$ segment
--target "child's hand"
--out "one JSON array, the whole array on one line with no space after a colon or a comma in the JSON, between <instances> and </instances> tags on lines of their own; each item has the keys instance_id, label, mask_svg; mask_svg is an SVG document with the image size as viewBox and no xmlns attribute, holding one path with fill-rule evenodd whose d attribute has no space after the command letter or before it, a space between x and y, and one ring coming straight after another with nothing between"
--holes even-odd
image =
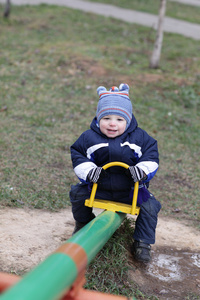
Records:
<instances>
[{"instance_id":1,"label":"child's hand","mask_svg":"<svg viewBox=\"0 0 200 300\"><path fill-rule=\"evenodd\" d=\"M140 168L136 166L130 166L127 170L129 174L127 175L130 175L134 182L140 181L146 177L146 175L141 168Z\"/></svg>"},{"instance_id":2,"label":"child's hand","mask_svg":"<svg viewBox=\"0 0 200 300\"><path fill-rule=\"evenodd\" d=\"M101 167L96 167L89 171L88 176L87 174L87 178L90 182L97 183L105 174L105 170Z\"/></svg>"}]
</instances>

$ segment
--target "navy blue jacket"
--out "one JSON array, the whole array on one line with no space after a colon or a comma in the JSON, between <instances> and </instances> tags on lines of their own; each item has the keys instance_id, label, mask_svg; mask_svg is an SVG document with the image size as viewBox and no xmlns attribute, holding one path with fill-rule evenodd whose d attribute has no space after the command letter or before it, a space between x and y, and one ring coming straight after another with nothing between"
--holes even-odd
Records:
<instances>
[{"instance_id":1,"label":"navy blue jacket","mask_svg":"<svg viewBox=\"0 0 200 300\"><path fill-rule=\"evenodd\" d=\"M121 135L115 138L109 138L100 131L95 117L91 124L90 129L82 133L75 143L71 147L71 155L73 166L75 173L81 182L87 182L87 176L89 171L96 166L102 166L110 162L118 161L133 166L138 166L144 171L147 176L145 182L149 182L154 176L158 170L159 158L157 146L157 141L147 134L147 132L138 127L137 122L133 114L131 123L127 130ZM113 167L106 170L108 174L101 182L98 186L98 189L112 191L124 191L132 187L133 183L129 177L125 173L125 169L120 167Z\"/></svg>"}]
</instances>

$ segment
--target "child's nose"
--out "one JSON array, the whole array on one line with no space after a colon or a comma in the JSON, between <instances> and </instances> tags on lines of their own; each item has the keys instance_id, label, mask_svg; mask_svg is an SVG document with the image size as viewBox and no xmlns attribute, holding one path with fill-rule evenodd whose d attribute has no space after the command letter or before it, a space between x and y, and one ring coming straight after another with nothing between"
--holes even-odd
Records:
<instances>
[{"instance_id":1,"label":"child's nose","mask_svg":"<svg viewBox=\"0 0 200 300\"><path fill-rule=\"evenodd\" d=\"M116 126L116 122L111 120L110 125L111 126Z\"/></svg>"}]
</instances>

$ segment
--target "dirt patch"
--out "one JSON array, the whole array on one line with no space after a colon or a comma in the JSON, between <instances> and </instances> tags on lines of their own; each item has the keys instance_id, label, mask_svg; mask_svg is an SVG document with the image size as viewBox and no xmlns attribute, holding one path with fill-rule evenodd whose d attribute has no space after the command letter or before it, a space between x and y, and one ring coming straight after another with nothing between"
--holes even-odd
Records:
<instances>
[{"instance_id":1,"label":"dirt patch","mask_svg":"<svg viewBox=\"0 0 200 300\"><path fill-rule=\"evenodd\" d=\"M1 245L0 254L0 271L13 272L19 274L21 274L28 271L42 261L52 252L59 247L59 245L70 237L73 229L74 223L70 209L60 211L54 213L41 210L35 210L11 209L8 208L0 210L0 241Z\"/></svg>"},{"instance_id":2,"label":"dirt patch","mask_svg":"<svg viewBox=\"0 0 200 300\"><path fill-rule=\"evenodd\" d=\"M145 264L134 262L131 257L129 258L131 267L129 271L129 279L137 283L141 290L149 294L152 294L157 296L159 300L163 299L200 299L200 233L195 229L182 222L164 217L160 217L158 223L156 244L152 246L152 260L149 264Z\"/></svg>"},{"instance_id":3,"label":"dirt patch","mask_svg":"<svg viewBox=\"0 0 200 300\"><path fill-rule=\"evenodd\" d=\"M146 265L135 262L130 255L130 266L129 275L130 281L136 282L143 292L157 295L159 299L183 299L190 294L195 295L200 295L200 233L196 230L183 222L178 221L164 217L160 217L158 223L156 244L152 246L152 262ZM70 208L57 212L49 212L41 210L15 209L6 208L0 210L0 241L1 245L0 254L0 271L22 274L30 270L42 261L72 235L74 224ZM100 210L94 213L100 213ZM194 300L199 298L190 298Z\"/></svg>"}]
</instances>

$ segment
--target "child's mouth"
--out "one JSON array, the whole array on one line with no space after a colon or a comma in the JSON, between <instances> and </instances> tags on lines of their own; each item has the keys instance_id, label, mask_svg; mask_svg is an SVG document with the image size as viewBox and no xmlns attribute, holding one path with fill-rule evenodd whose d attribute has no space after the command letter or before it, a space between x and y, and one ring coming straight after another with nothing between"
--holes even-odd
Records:
<instances>
[{"instance_id":1,"label":"child's mouth","mask_svg":"<svg viewBox=\"0 0 200 300\"><path fill-rule=\"evenodd\" d=\"M107 134L111 136L115 136L117 134L117 130L112 130L108 129L107 132Z\"/></svg>"}]
</instances>

